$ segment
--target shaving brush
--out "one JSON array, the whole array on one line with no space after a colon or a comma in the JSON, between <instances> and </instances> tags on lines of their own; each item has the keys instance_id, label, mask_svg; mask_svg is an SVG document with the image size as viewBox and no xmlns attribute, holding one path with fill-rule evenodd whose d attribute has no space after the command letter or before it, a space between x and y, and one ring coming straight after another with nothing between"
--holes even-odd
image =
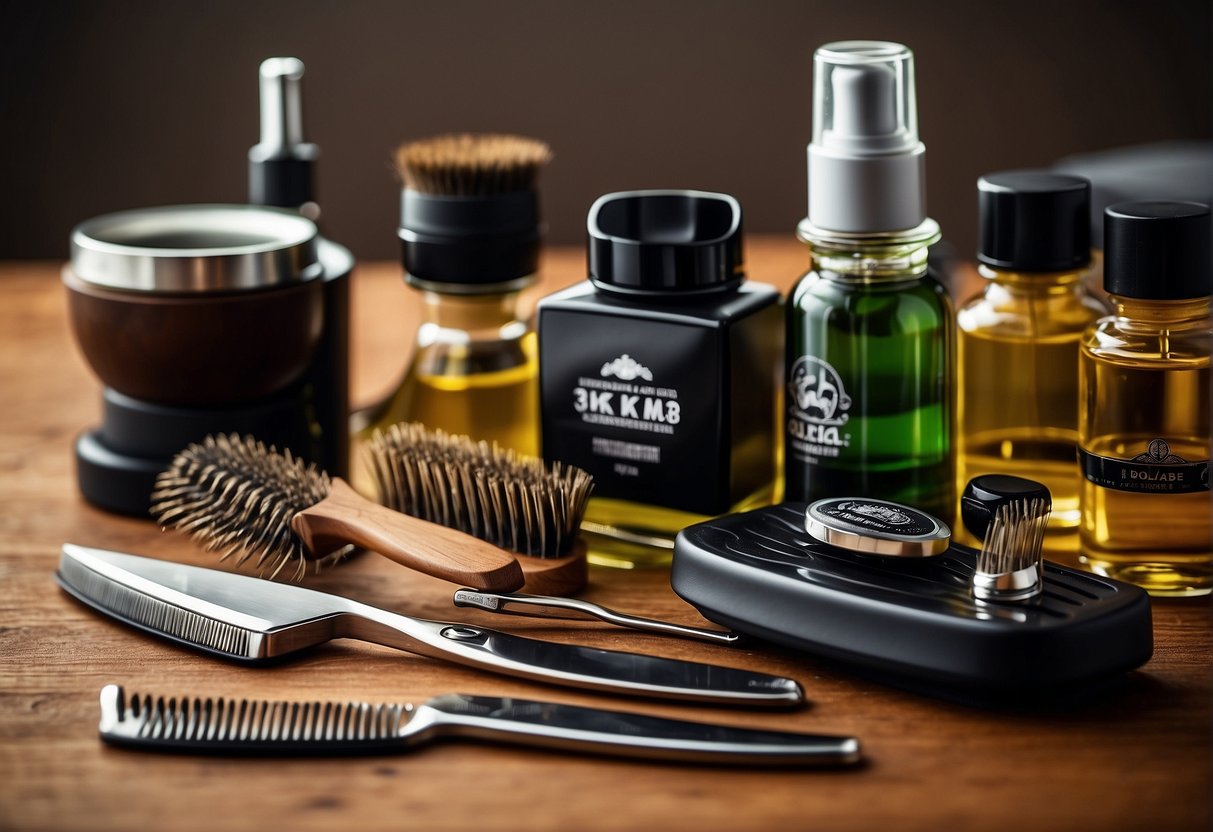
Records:
<instances>
[{"instance_id":1,"label":"shaving brush","mask_svg":"<svg viewBox=\"0 0 1213 832\"><path fill-rule=\"evenodd\" d=\"M525 455L538 455L538 395L535 332L520 306L520 292L534 282L539 260L540 236L538 178L552 153L542 141L518 136L457 134L406 143L397 150L395 161L402 184L400 235L406 284L418 292L425 317L401 381L383 403L368 412L359 432L361 441L400 422L417 422L458 435L491 442ZM369 487L360 478L357 484L369 493Z\"/></svg>"}]
</instances>

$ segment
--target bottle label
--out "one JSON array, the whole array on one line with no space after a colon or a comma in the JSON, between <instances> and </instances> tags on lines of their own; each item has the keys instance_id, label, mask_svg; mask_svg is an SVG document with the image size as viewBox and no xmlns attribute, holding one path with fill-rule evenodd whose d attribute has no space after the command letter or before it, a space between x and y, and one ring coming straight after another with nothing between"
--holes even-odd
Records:
<instances>
[{"instance_id":1,"label":"bottle label","mask_svg":"<svg viewBox=\"0 0 1213 832\"><path fill-rule=\"evenodd\" d=\"M811 513L833 521L841 521L840 528L865 531L884 536L914 537L938 533L940 524L929 516L910 507L886 501L857 499L826 499L813 504L809 509Z\"/></svg>"},{"instance_id":2,"label":"bottle label","mask_svg":"<svg viewBox=\"0 0 1213 832\"><path fill-rule=\"evenodd\" d=\"M721 514L739 499L772 482L774 375L779 346L776 334L781 314L777 291L740 292L723 307L701 302L661 305L656 311L591 291L575 294L573 289L563 298L548 298L540 303L538 328L543 457L585 469L594 477L593 497L704 515ZM619 520L642 528L651 521L647 515Z\"/></svg>"},{"instance_id":3,"label":"bottle label","mask_svg":"<svg viewBox=\"0 0 1213 832\"><path fill-rule=\"evenodd\" d=\"M640 432L674 435L682 419L678 389L645 383L653 381L653 372L625 353L603 364L597 376L580 376L573 390L573 408L585 423L610 426ZM604 455L617 455L603 451ZM628 443L612 443L620 446Z\"/></svg>"},{"instance_id":4,"label":"bottle label","mask_svg":"<svg viewBox=\"0 0 1213 832\"><path fill-rule=\"evenodd\" d=\"M847 395L841 378L832 365L814 356L802 356L794 363L788 376L787 391L788 412L787 431L788 436L787 451L791 457L803 462L816 462L822 458L835 459L850 443L851 435L844 429L850 417L851 398Z\"/></svg>"},{"instance_id":5,"label":"bottle label","mask_svg":"<svg viewBox=\"0 0 1213 832\"><path fill-rule=\"evenodd\" d=\"M1208 472L1209 466L1208 460L1192 462L1172 453L1168 441L1154 438L1143 452L1127 459L1122 459L1100 456L1079 448L1079 462L1085 479L1099 486L1116 490L1142 493L1169 494L1195 493L1209 490Z\"/></svg>"}]
</instances>

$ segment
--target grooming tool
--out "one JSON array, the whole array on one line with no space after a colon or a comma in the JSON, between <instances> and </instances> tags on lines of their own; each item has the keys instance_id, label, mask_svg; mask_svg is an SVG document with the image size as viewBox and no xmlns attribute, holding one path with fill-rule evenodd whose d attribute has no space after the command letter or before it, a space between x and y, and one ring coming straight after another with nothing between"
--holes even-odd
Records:
<instances>
[{"instance_id":1,"label":"grooming tool","mask_svg":"<svg viewBox=\"0 0 1213 832\"><path fill-rule=\"evenodd\" d=\"M60 586L83 603L140 629L230 659L253 662L281 656L337 638L353 638L460 664L527 679L615 693L707 703L777 707L795 706L803 702L803 691L794 680L739 669L540 641L467 625L415 619L330 594L243 575L65 544L56 577Z\"/></svg>"},{"instance_id":2,"label":"grooming tool","mask_svg":"<svg viewBox=\"0 0 1213 832\"><path fill-rule=\"evenodd\" d=\"M972 587L974 597L982 601L1023 602L1038 596L1043 590L1042 547L1050 516L1051 498L1049 489L1041 483L1014 476L993 474L976 477L970 480L962 496L961 510L966 529L983 542L976 561Z\"/></svg>"},{"instance_id":3,"label":"grooming tool","mask_svg":"<svg viewBox=\"0 0 1213 832\"><path fill-rule=\"evenodd\" d=\"M930 557L946 551L950 538L950 528L933 516L900 504L880 500L857 498L831 498L813 502L806 511L805 529L813 538L837 547L864 553L893 557Z\"/></svg>"},{"instance_id":4,"label":"grooming tool","mask_svg":"<svg viewBox=\"0 0 1213 832\"><path fill-rule=\"evenodd\" d=\"M460 530L516 553L526 579L525 588L534 594L502 594L462 588L455 593L454 606L474 607L494 612L552 618L593 618L617 625L725 643L736 641L735 634L687 627L626 615L585 602L548 594L577 592L585 586L587 574L585 544L577 535L592 486L592 478L579 468L517 456L513 451L412 423L391 425L386 431L376 431L366 448L367 467L372 473L380 499L390 508Z\"/></svg>"},{"instance_id":5,"label":"grooming tool","mask_svg":"<svg viewBox=\"0 0 1213 832\"><path fill-rule=\"evenodd\" d=\"M480 589L510 591L523 585L522 571L513 557L497 547L448 528L387 509L358 495L349 485L287 454L279 454L255 439L232 436L211 436L179 453L157 480L150 513L164 526L186 531L210 551L221 551L223 559L238 551L237 565L253 558L260 567L267 559L272 562L271 575L277 575L287 564L295 563L297 578L302 576L310 559L318 564L339 556L347 544L363 545L413 569L457 583L470 583Z\"/></svg>"},{"instance_id":6,"label":"grooming tool","mask_svg":"<svg viewBox=\"0 0 1213 832\"><path fill-rule=\"evenodd\" d=\"M644 631L685 637L720 644L735 644L741 638L736 633L682 625L625 614L578 599L533 595L488 593L465 588L455 591L453 602L456 607L473 608L504 614L560 619L594 619L619 626Z\"/></svg>"},{"instance_id":7,"label":"grooming tool","mask_svg":"<svg viewBox=\"0 0 1213 832\"><path fill-rule=\"evenodd\" d=\"M1045 562L1045 590L1030 604L994 604L974 599L971 588L978 558L976 551L953 543L944 553L928 558L904 558L861 553L820 542L805 531L806 504L786 503L691 526L678 535L671 573L672 588L707 619L732 630L840 661L895 684L980 704L1025 704L1059 696L1141 666L1153 653L1149 597L1137 587Z\"/></svg>"},{"instance_id":8,"label":"grooming tool","mask_svg":"<svg viewBox=\"0 0 1213 832\"><path fill-rule=\"evenodd\" d=\"M592 477L579 468L517 455L514 451L441 431L431 431L419 423L395 424L375 433L365 447L366 466L372 474L380 501L391 509L463 532L514 553L525 576L525 590L543 594L569 594L583 589L587 580L585 545L577 535L592 487Z\"/></svg>"},{"instance_id":9,"label":"grooming tool","mask_svg":"<svg viewBox=\"0 0 1213 832\"><path fill-rule=\"evenodd\" d=\"M133 693L128 697L121 686L109 684L101 690L100 736L108 744L145 750L240 755L332 755L400 753L445 736L567 751L699 763L766 765L846 765L860 762L860 744L855 738L729 727L584 707L500 697L446 694L416 706L408 703L372 705L364 702L293 702L187 696L169 697Z\"/></svg>"}]
</instances>

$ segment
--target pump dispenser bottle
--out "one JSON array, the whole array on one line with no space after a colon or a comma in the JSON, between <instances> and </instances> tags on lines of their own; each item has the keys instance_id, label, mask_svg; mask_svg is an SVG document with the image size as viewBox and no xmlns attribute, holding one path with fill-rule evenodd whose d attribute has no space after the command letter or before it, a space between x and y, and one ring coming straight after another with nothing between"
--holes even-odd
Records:
<instances>
[{"instance_id":1,"label":"pump dispenser bottle","mask_svg":"<svg viewBox=\"0 0 1213 832\"><path fill-rule=\"evenodd\" d=\"M1046 484L1053 500L1046 545L1052 549L1073 551L1077 545L1079 475L1074 463L1077 440L1077 355L1083 331L1109 309L1084 288L1090 265L1090 182L1080 177L1044 171L1008 171L985 175L978 180L979 239L979 272L988 282L984 290L958 310L958 486L978 476L997 473L1019 475ZM982 543L960 529L956 535L971 546Z\"/></svg>"},{"instance_id":2,"label":"pump dispenser bottle","mask_svg":"<svg viewBox=\"0 0 1213 832\"><path fill-rule=\"evenodd\" d=\"M1209 207L1185 202L1137 202L1112 205L1105 212L1105 285L1116 311L1087 330L1081 345L1079 369L1079 461L1082 474L1080 543L1083 563L1098 573L1141 585L1151 594L1170 596L1204 595L1213 591L1213 498L1209 489L1210 397L1210 352L1213 345L1213 256Z\"/></svg>"},{"instance_id":3,"label":"pump dispenser bottle","mask_svg":"<svg viewBox=\"0 0 1213 832\"><path fill-rule=\"evenodd\" d=\"M924 148L917 131L912 52L902 44L849 40L820 47L815 56L814 129L808 152L809 210L797 234L810 247L812 267L791 291L787 311L784 475L786 499L809 501L835 496L866 496L910 504L946 520L953 515L952 417L953 311L945 288L927 269L928 246L939 240L939 227L925 212Z\"/></svg>"}]
</instances>

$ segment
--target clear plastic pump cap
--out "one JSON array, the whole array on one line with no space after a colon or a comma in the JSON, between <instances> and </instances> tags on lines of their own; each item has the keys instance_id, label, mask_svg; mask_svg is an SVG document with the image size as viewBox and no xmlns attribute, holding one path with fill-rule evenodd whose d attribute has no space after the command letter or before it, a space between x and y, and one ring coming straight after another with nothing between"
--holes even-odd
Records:
<instances>
[{"instance_id":1,"label":"clear plastic pump cap","mask_svg":"<svg viewBox=\"0 0 1213 832\"><path fill-rule=\"evenodd\" d=\"M913 53L904 45L890 42L857 40L831 43L821 47L815 53L815 73L813 143L830 155L858 157L912 152L919 144L916 110Z\"/></svg>"}]
</instances>

